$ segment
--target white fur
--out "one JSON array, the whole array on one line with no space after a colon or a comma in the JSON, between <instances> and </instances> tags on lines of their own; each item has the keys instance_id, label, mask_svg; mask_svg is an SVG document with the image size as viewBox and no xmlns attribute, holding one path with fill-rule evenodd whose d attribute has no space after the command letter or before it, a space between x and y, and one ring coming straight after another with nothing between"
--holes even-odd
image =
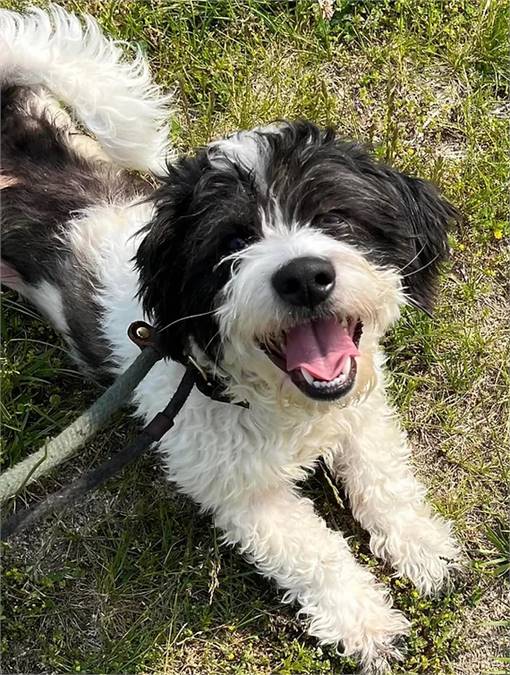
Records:
<instances>
[{"instance_id":1,"label":"white fur","mask_svg":"<svg viewBox=\"0 0 510 675\"><path fill-rule=\"evenodd\" d=\"M83 25L79 18L55 5L47 12L34 7L29 14L20 14L6 10L0 10L0 81L32 87L42 85L52 92L58 99L71 106L74 113L96 137L109 156L120 165L136 169L162 172L168 151L168 132L169 100L152 81L146 60L139 49L127 60L123 44L106 38L95 20L85 15Z\"/></svg>"},{"instance_id":2,"label":"white fur","mask_svg":"<svg viewBox=\"0 0 510 675\"><path fill-rule=\"evenodd\" d=\"M68 331L67 323L64 316L62 296L60 290L48 282L43 280L35 286L30 286L27 284L23 284L23 288L19 291L27 296L35 305L39 307L44 315L54 326L58 331L66 335Z\"/></svg>"},{"instance_id":3,"label":"white fur","mask_svg":"<svg viewBox=\"0 0 510 675\"><path fill-rule=\"evenodd\" d=\"M227 375L231 395L249 401L250 409L213 401L194 389L173 428L161 441L159 451L169 480L212 514L227 543L238 545L264 575L274 580L284 592L283 601L298 601L311 633L321 642L342 645L346 654L358 655L366 672L384 671L389 657L400 657L396 639L408 631L409 621L392 607L388 592L354 558L342 533L330 530L296 486L323 456L348 492L355 516L370 533L372 551L392 564L397 574L406 575L426 594L440 589L459 555L448 524L425 504L425 490L413 476L409 464L409 445L384 394L383 360L378 341L397 316L403 299L398 273L369 264L362 251L309 228L282 221L276 204L264 227L264 238L235 256L239 261L217 309L224 354L219 375ZM311 254L329 257L337 271L334 301L338 314L362 317L364 327L354 391L335 405L311 400L289 383L258 346L258 340L285 325L286 315L270 287L272 272L294 256ZM112 349L115 374L127 368L139 351L127 338L126 329L133 320L146 319L137 296L138 280L132 259L141 241L137 231L153 217L150 204L119 203L92 207L75 217L69 229L69 241L82 264L93 269L102 290L95 297L104 310L102 330ZM112 77L116 71L125 90L138 99L136 129L159 109L140 59L134 69L118 65L117 47L105 42L92 23L85 38L75 20L55 9L53 15L59 27L52 39L47 16L39 11L20 28L20 20L5 12L2 19L10 32L22 34L24 45L31 35L35 44L56 40L59 53L68 54L71 47L60 48L74 34L73 52L77 69L82 59L90 76L90 53ZM184 372L181 364L159 361L136 389L134 398L137 414L147 421L165 406ZM58 288L38 288L31 298L65 334ZM108 136L115 124L103 132L102 142L125 161L148 163L143 142L129 149ZM84 108L98 90L77 91L72 85L67 96L73 107ZM56 60L44 50L37 81L54 76ZM125 112L124 101L108 96L110 120L122 120ZM240 161L258 163L251 144ZM44 40L35 30L42 25ZM230 151L241 152L234 142Z\"/></svg>"},{"instance_id":4,"label":"white fur","mask_svg":"<svg viewBox=\"0 0 510 675\"><path fill-rule=\"evenodd\" d=\"M364 292L366 307L375 301L372 327L361 343L359 382L370 375L371 387L363 397L332 405L308 401L297 390L282 397L276 368L261 354L255 362L249 335L255 324L244 327L244 333L230 325L232 340L245 345L244 364L250 366L248 375L236 369L236 355L227 366L250 384L238 384L251 409L211 401L194 389L173 430L160 443L160 454L169 479L212 514L227 543L238 545L264 575L273 579L285 592L283 599L301 604L300 614L308 619L308 631L323 643L342 644L345 653L359 656L366 672L383 671L388 658L399 658L399 651L392 641L409 630L409 621L392 607L388 592L353 557L342 534L329 530L308 500L300 497L296 485L323 455L347 489L355 515L371 535L372 551L393 565L397 574L409 576L423 593L435 592L444 585L459 553L448 524L425 504L425 489L413 477L408 462L409 446L385 397L381 354L377 346L378 333L395 317L400 299L397 278L372 266L355 250L312 231L289 229L276 235L279 247L270 236L249 249L227 295L241 294L260 325L270 320L269 272L290 254L329 251L342 267L345 280L338 290L339 303ZM98 272L104 289L98 299L104 308L103 334L110 341L119 373L136 357L137 349L126 337L126 327L135 319L146 318L136 299L137 277L131 260L140 242L134 234L152 215L148 204L93 208L74 221L72 239L84 262ZM153 417L169 399L183 373L182 365L159 361L135 392L136 413L146 421ZM260 306L255 304L256 292L261 296ZM241 316L239 326L248 318Z\"/></svg>"},{"instance_id":5,"label":"white fur","mask_svg":"<svg viewBox=\"0 0 510 675\"><path fill-rule=\"evenodd\" d=\"M251 173L260 186L265 183L264 172L266 161L267 142L265 138L267 134L277 135L284 123L274 123L246 131L240 131L210 143L207 150L208 157L212 165L219 166L226 162L236 164Z\"/></svg>"},{"instance_id":6,"label":"white fur","mask_svg":"<svg viewBox=\"0 0 510 675\"><path fill-rule=\"evenodd\" d=\"M212 143L208 146L208 157L212 164L216 166L220 166L226 162L236 164L251 172L260 184L263 178L263 170L265 166L263 151L263 146L261 146L260 139L255 131L245 131L236 133L224 139L219 140Z\"/></svg>"}]
</instances>

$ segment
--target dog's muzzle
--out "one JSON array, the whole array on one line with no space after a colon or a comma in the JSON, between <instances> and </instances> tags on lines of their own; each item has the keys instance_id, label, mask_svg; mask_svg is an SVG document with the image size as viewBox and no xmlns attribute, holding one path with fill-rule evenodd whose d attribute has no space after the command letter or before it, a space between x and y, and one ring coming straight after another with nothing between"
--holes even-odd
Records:
<instances>
[{"instance_id":1,"label":"dog's muzzle","mask_svg":"<svg viewBox=\"0 0 510 675\"><path fill-rule=\"evenodd\" d=\"M261 347L274 364L289 376L294 385L308 397L319 400L332 401L340 398L348 393L354 385L357 368L356 359L359 355L358 347L362 331L362 323L358 318L333 316L327 305L337 280L334 265L326 258L315 256L302 256L291 260L277 270L271 278L273 288L280 301L288 307L290 314L300 311L302 316L309 316L282 330L280 334L261 342Z\"/></svg>"}]
</instances>

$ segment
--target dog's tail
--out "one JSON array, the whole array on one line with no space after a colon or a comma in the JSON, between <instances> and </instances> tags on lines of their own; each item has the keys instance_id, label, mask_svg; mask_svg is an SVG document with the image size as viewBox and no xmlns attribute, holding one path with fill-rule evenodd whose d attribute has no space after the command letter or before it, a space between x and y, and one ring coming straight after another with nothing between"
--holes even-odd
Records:
<instances>
[{"instance_id":1,"label":"dog's tail","mask_svg":"<svg viewBox=\"0 0 510 675\"><path fill-rule=\"evenodd\" d=\"M121 166L159 173L164 170L164 161L168 153L168 132L169 100L151 80L148 64L139 48L127 59L125 44L106 38L96 21L86 14L82 20L59 7L52 5L48 12L34 7L26 14L0 9L0 84L2 88L12 85L46 88L56 98L71 109L71 113L94 135L109 157Z\"/></svg>"}]
</instances>

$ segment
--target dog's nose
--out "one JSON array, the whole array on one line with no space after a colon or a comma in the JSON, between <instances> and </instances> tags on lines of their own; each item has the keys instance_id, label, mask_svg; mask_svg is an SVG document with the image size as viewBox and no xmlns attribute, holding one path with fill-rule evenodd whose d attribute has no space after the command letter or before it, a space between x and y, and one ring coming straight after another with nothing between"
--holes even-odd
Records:
<instances>
[{"instance_id":1,"label":"dog's nose","mask_svg":"<svg viewBox=\"0 0 510 675\"><path fill-rule=\"evenodd\" d=\"M282 300L294 306L314 307L327 299L334 288L336 275L334 267L330 261L321 257L304 256L292 260L279 269L272 277L272 283L273 287Z\"/></svg>"}]
</instances>

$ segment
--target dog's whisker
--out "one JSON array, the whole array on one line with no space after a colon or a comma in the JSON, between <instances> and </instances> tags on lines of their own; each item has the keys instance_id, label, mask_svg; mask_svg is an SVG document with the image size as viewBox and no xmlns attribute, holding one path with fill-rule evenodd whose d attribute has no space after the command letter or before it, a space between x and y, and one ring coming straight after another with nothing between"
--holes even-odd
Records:
<instances>
[{"instance_id":1,"label":"dog's whisker","mask_svg":"<svg viewBox=\"0 0 510 675\"><path fill-rule=\"evenodd\" d=\"M401 274L401 278L408 278L424 270L431 265L439 258L440 254L438 253L424 265L416 270L414 270L408 274L402 275Z\"/></svg>"},{"instance_id":2,"label":"dog's whisker","mask_svg":"<svg viewBox=\"0 0 510 675\"><path fill-rule=\"evenodd\" d=\"M421 248L412 259L407 262L399 271L401 273L411 265L423 252L426 246L426 243L424 243Z\"/></svg>"},{"instance_id":3,"label":"dog's whisker","mask_svg":"<svg viewBox=\"0 0 510 675\"><path fill-rule=\"evenodd\" d=\"M208 354L207 353L207 351L209 347L213 342L220 334L220 330L218 330L211 338L208 342L203 349L204 353Z\"/></svg>"},{"instance_id":4,"label":"dog's whisker","mask_svg":"<svg viewBox=\"0 0 510 675\"><path fill-rule=\"evenodd\" d=\"M220 353L221 350L219 349L218 348L213 366L213 377L216 378L218 373L218 364Z\"/></svg>"},{"instance_id":5,"label":"dog's whisker","mask_svg":"<svg viewBox=\"0 0 510 675\"><path fill-rule=\"evenodd\" d=\"M412 296L406 295L405 298L406 304L407 304L421 311L425 314L430 318L434 318L432 312L421 304L420 304L418 300L414 299Z\"/></svg>"},{"instance_id":6,"label":"dog's whisker","mask_svg":"<svg viewBox=\"0 0 510 675\"><path fill-rule=\"evenodd\" d=\"M175 325L181 322L195 318L198 318L214 314L216 310L212 310L210 311L193 314L182 317L179 318L158 329L159 332L162 332Z\"/></svg>"}]
</instances>

